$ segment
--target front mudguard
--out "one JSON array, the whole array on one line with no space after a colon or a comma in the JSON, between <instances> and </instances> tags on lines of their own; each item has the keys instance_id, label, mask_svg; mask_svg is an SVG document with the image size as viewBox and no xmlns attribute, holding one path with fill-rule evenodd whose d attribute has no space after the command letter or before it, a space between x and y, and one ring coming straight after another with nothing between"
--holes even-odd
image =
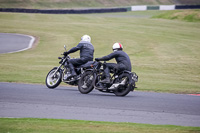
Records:
<instances>
[{"instance_id":1,"label":"front mudguard","mask_svg":"<svg viewBox=\"0 0 200 133\"><path fill-rule=\"evenodd\" d=\"M89 71L93 73L93 80L91 86L92 84L95 88L95 84L97 75L95 70L93 69L88 69L84 70L84 73L87 72ZM83 73L81 74L82 76L83 74Z\"/></svg>"}]
</instances>

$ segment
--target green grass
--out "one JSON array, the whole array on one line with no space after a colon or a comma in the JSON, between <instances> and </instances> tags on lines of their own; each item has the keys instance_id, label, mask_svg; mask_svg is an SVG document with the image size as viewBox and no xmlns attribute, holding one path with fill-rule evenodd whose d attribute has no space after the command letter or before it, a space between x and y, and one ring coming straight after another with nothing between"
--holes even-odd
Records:
<instances>
[{"instance_id":1,"label":"green grass","mask_svg":"<svg viewBox=\"0 0 200 133\"><path fill-rule=\"evenodd\" d=\"M197 10L176 10L165 12L165 13L154 16L152 17L155 18L167 19L174 20L180 20L190 22L200 22L200 11L199 9Z\"/></svg>"},{"instance_id":2,"label":"green grass","mask_svg":"<svg viewBox=\"0 0 200 133\"><path fill-rule=\"evenodd\" d=\"M68 48L76 46L79 41L81 36L88 33L92 38L92 42L95 49L95 57L100 57L108 54L113 51L111 49L113 43L118 42L122 43L125 51L129 54L134 71L139 75L138 90L177 93L200 93L200 35L200 23L196 22L173 21L162 19L151 19L150 17L157 14L161 14L157 11L148 11L144 12L132 12L124 13L102 14L70 15L69 14L63 15L32 14L10 13L0 13L0 31L6 33L18 33L31 35L39 38L37 46L30 50L17 53L7 54L0 54L0 82L13 82L36 83L44 84L45 78L49 70L58 65L58 61L57 57L64 51L63 45L66 44ZM79 52L71 54L72 57L79 57ZM168 11L162 11L162 13Z\"/></svg>"},{"instance_id":3,"label":"green grass","mask_svg":"<svg viewBox=\"0 0 200 133\"><path fill-rule=\"evenodd\" d=\"M0 118L0 129L1 133L54 133L105 133L134 133L165 133L199 133L200 131L200 127L185 127L181 126L163 125L138 124L132 123L124 123L102 122L91 121L71 120L49 119L24 118Z\"/></svg>"}]
</instances>

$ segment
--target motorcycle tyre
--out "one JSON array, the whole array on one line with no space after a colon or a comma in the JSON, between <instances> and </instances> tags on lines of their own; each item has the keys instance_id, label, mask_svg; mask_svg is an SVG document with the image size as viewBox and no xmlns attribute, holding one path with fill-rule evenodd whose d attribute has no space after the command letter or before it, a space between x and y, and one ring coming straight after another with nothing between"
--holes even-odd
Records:
<instances>
[{"instance_id":1,"label":"motorcycle tyre","mask_svg":"<svg viewBox=\"0 0 200 133\"><path fill-rule=\"evenodd\" d=\"M87 94L91 92L94 88L94 87L93 83L95 78L93 72L91 71L86 71L81 77L79 80L78 84L78 88L79 92L83 94ZM82 88L84 81L85 77L89 75L93 74L91 75L93 75L93 79L91 85L86 89Z\"/></svg>"},{"instance_id":2,"label":"motorcycle tyre","mask_svg":"<svg viewBox=\"0 0 200 133\"><path fill-rule=\"evenodd\" d=\"M128 78L128 81L125 81L128 82L128 86L127 86L124 91L122 88L123 91L120 91L121 89L118 89L114 91L114 94L117 96L126 96L131 90L131 86L130 82L131 78L129 74L128 73L124 73L120 75L119 78L121 81L121 78L126 77ZM126 83L126 84L127 84L127 83Z\"/></svg>"},{"instance_id":3,"label":"motorcycle tyre","mask_svg":"<svg viewBox=\"0 0 200 133\"><path fill-rule=\"evenodd\" d=\"M51 89L53 89L57 87L61 82L61 79L62 75L61 77L62 73L60 71L59 74L60 72L60 77L57 78L59 78L55 84L53 85L49 85L47 79L48 81L48 77L51 72L52 74L52 71L54 71L58 68L56 67L51 70L49 72L46 77L46 82L45 82L47 87Z\"/></svg>"}]
</instances>

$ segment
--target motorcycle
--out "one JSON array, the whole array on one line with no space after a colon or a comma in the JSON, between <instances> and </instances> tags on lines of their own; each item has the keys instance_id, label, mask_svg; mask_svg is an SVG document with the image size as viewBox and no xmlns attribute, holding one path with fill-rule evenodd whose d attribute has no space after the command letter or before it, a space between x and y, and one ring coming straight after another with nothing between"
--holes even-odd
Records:
<instances>
[{"instance_id":1,"label":"motorcycle","mask_svg":"<svg viewBox=\"0 0 200 133\"><path fill-rule=\"evenodd\" d=\"M107 93L113 93L117 96L126 96L130 91L134 91L135 88L137 88L135 82L139 81L138 80L138 78L137 73L124 70L125 71L118 72L114 70L110 70L111 77L110 78L111 83L102 83L101 81L106 78L103 69L103 65L107 62L101 63L100 61L96 61L91 65L92 69L88 69L84 72L79 81L78 86L78 90L83 94L87 94L91 92L94 88L98 90L99 91Z\"/></svg>"},{"instance_id":2,"label":"motorcycle","mask_svg":"<svg viewBox=\"0 0 200 133\"><path fill-rule=\"evenodd\" d=\"M91 68L91 63L92 65L93 61L90 61L80 66L76 67L75 66L75 70L77 74L77 76L75 77L71 77L71 72L68 65L68 61L70 58L70 56L69 55L65 56L62 54L60 54L64 56L63 57L59 57L57 58L61 60L59 62L60 66L56 67L55 67L49 71L49 72L46 77L46 86L51 89L53 89L57 87L62 82L63 82L70 85L76 85L74 86L78 85L78 82L81 76L84 72L86 70ZM66 47L64 44L64 46L66 52Z\"/></svg>"}]
</instances>

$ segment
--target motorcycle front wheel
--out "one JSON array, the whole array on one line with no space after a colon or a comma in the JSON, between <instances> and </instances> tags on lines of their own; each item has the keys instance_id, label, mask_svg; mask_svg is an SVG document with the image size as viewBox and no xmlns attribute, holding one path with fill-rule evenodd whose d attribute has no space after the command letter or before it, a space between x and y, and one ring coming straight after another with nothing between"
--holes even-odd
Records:
<instances>
[{"instance_id":1,"label":"motorcycle front wheel","mask_svg":"<svg viewBox=\"0 0 200 133\"><path fill-rule=\"evenodd\" d=\"M81 77L78 84L78 90L83 94L87 94L91 92L94 88L93 84L94 78L94 73L91 71L86 71Z\"/></svg>"},{"instance_id":2,"label":"motorcycle front wheel","mask_svg":"<svg viewBox=\"0 0 200 133\"><path fill-rule=\"evenodd\" d=\"M115 90L114 93L116 96L126 96L131 90L131 85L129 81L131 80L130 75L128 73L124 73L120 75L119 76L117 81L116 79L116 82L121 83L123 82L124 85L120 85L118 88L118 89Z\"/></svg>"},{"instance_id":3,"label":"motorcycle front wheel","mask_svg":"<svg viewBox=\"0 0 200 133\"><path fill-rule=\"evenodd\" d=\"M49 72L46 77L46 86L51 89L53 89L57 87L61 82L61 76L62 78L61 74L62 75L60 71L57 71L56 73L57 67L56 67L51 70Z\"/></svg>"}]
</instances>

